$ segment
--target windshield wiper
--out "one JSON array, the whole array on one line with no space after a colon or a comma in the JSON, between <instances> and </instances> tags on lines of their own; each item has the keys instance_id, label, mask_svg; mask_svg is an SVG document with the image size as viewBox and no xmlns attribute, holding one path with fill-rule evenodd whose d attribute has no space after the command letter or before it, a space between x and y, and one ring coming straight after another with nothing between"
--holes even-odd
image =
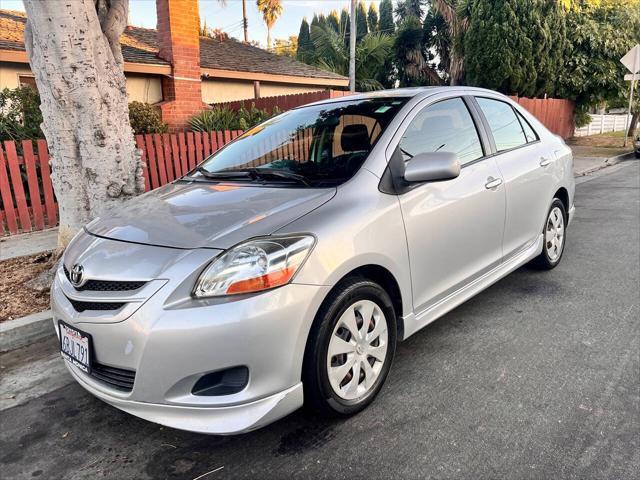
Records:
<instances>
[{"instance_id":1,"label":"windshield wiper","mask_svg":"<svg viewBox=\"0 0 640 480\"><path fill-rule=\"evenodd\" d=\"M302 175L297 174L286 170L275 169L261 168L252 168L250 169L246 169L246 171L251 173L258 177L262 178L269 177L273 177L291 180L295 181L308 187L312 186L308 180Z\"/></svg>"},{"instance_id":2,"label":"windshield wiper","mask_svg":"<svg viewBox=\"0 0 640 480\"><path fill-rule=\"evenodd\" d=\"M195 169L206 178L218 180L231 179L244 179L253 180L270 178L292 180L311 188L311 185L308 180L303 176L286 170L263 168L251 168L232 170L226 170L211 172L202 167Z\"/></svg>"},{"instance_id":3,"label":"windshield wiper","mask_svg":"<svg viewBox=\"0 0 640 480\"><path fill-rule=\"evenodd\" d=\"M231 170L223 171L211 172L207 170L203 167L198 167L196 170L205 177L209 179L222 179L247 178L251 179L255 178L251 171L247 170Z\"/></svg>"}]
</instances>

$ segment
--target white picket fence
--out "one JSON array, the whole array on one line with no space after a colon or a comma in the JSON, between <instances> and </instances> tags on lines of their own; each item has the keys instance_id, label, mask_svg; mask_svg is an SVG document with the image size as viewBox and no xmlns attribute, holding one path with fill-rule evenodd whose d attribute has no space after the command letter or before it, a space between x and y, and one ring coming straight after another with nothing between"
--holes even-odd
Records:
<instances>
[{"instance_id":1,"label":"white picket fence","mask_svg":"<svg viewBox=\"0 0 640 480\"><path fill-rule=\"evenodd\" d=\"M625 114L589 114L592 120L588 125L580 128L576 128L575 132L575 136L586 136L609 132L623 131L628 123L624 120L628 117L630 122L631 117Z\"/></svg>"}]
</instances>

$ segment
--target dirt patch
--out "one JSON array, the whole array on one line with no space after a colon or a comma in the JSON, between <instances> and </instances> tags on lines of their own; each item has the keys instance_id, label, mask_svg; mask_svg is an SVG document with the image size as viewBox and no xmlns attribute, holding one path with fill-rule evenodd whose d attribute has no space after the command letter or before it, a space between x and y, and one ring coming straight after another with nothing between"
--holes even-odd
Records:
<instances>
[{"instance_id":1,"label":"dirt patch","mask_svg":"<svg viewBox=\"0 0 640 480\"><path fill-rule=\"evenodd\" d=\"M623 132L608 132L608 133L579 137L573 137L567 140L567 144L571 146L578 146L587 149L591 149L596 153L600 150L604 153L609 153L620 154L633 149L633 142L630 137L628 140L626 149L623 145L624 141ZM596 154L595 156L605 156Z\"/></svg>"},{"instance_id":2,"label":"dirt patch","mask_svg":"<svg viewBox=\"0 0 640 480\"><path fill-rule=\"evenodd\" d=\"M0 322L17 318L33 313L49 309L49 292L36 292L25 284L51 266L52 252L46 252L37 254L0 261L0 317Z\"/></svg>"}]
</instances>

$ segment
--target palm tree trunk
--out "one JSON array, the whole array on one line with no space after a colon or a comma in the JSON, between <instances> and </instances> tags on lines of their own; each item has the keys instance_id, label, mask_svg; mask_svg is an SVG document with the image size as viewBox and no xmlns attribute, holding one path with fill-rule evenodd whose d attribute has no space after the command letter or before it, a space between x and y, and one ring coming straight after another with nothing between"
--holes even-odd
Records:
<instances>
[{"instance_id":1,"label":"palm tree trunk","mask_svg":"<svg viewBox=\"0 0 640 480\"><path fill-rule=\"evenodd\" d=\"M271 27L269 26L267 26L268 33L267 34L267 47L270 51L271 47Z\"/></svg>"}]
</instances>

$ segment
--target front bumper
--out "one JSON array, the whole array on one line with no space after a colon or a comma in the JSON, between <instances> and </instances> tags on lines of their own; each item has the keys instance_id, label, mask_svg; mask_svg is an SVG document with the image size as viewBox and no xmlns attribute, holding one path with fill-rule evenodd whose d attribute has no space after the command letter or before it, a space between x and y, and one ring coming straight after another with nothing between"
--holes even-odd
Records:
<instances>
[{"instance_id":1,"label":"front bumper","mask_svg":"<svg viewBox=\"0 0 640 480\"><path fill-rule=\"evenodd\" d=\"M164 282L150 297L139 301L135 309L127 310L127 305L114 312L77 312L69 299L69 285L60 269L51 290L51 301L55 329L59 319L93 336L93 361L104 366L136 371L131 391L122 391L68 364L68 368L74 377L85 389L111 405L145 419L175 428L211 434L232 434L259 428L297 409L303 402L301 377L302 363L308 334L316 312L331 287L293 284L259 294L223 299L196 300L179 292L185 282L192 286L192 279L167 272L158 279ZM193 395L192 388L203 375L234 367L246 367L249 373L248 383L240 392L224 395ZM167 261L197 274L199 266L207 264L211 257L211 252L194 251L188 254L180 251L180 261ZM108 242L113 254L109 261L118 263L118 250L130 252L136 248L121 242ZM137 256L130 257L124 254L123 261L132 262ZM90 259L82 259L84 265L90 268ZM64 256L74 257L71 247Z\"/></svg>"},{"instance_id":2,"label":"front bumper","mask_svg":"<svg viewBox=\"0 0 640 480\"><path fill-rule=\"evenodd\" d=\"M173 428L199 433L223 435L236 434L251 431L274 422L299 408L303 403L303 391L301 382L286 390L264 398L241 404L222 407L198 407L148 403L121 399L105 393L92 385L84 374L75 367L65 362L72 376L86 389L100 399L117 408L138 417Z\"/></svg>"}]
</instances>

